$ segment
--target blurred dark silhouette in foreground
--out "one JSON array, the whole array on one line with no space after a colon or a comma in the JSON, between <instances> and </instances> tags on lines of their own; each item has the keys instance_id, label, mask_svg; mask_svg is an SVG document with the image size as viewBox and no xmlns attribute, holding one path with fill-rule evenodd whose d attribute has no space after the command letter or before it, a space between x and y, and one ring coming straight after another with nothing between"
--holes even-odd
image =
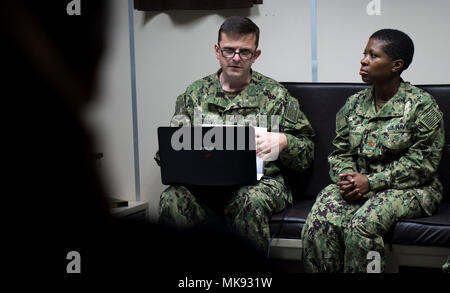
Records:
<instances>
[{"instance_id":1,"label":"blurred dark silhouette in foreground","mask_svg":"<svg viewBox=\"0 0 450 293\"><path fill-rule=\"evenodd\" d=\"M135 223L117 220L110 216L102 181L96 172L92 140L80 117L86 107L96 95L97 73L104 49L108 9L106 1L81 1L81 15L68 16L66 7L70 1L45 1L3 0L1 4L2 22L2 39L4 80L2 91L6 135L5 170L3 196L8 202L3 207L6 213L4 242L8 245L4 252L8 274L25 279L32 277L91 279L106 277L144 275L156 282L170 278L184 278L188 272L263 272L267 270L264 258L257 254L250 246L228 230L221 219L215 219L191 231L177 231L151 223ZM78 251L81 257L81 274L66 274L67 254L71 251Z\"/></svg>"}]
</instances>

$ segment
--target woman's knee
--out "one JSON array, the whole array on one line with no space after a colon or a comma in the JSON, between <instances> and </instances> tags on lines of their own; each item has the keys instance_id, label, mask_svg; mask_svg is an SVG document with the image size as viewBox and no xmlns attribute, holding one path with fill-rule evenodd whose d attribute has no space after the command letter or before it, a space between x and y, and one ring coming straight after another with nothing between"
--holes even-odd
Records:
<instances>
[{"instance_id":1,"label":"woman's knee","mask_svg":"<svg viewBox=\"0 0 450 293\"><path fill-rule=\"evenodd\" d=\"M205 219L207 216L207 212L197 201L194 195L186 188L182 186L169 186L161 195L159 209L159 222L165 224L173 225L181 227L185 227L194 225Z\"/></svg>"},{"instance_id":2,"label":"woman's knee","mask_svg":"<svg viewBox=\"0 0 450 293\"><path fill-rule=\"evenodd\" d=\"M393 219L385 218L383 219L375 214L366 214L358 212L357 214L353 216L348 225L344 231L344 238L346 242L361 241L357 239L375 239L384 236L389 230L395 222Z\"/></svg>"},{"instance_id":3,"label":"woman's knee","mask_svg":"<svg viewBox=\"0 0 450 293\"><path fill-rule=\"evenodd\" d=\"M325 220L336 215L342 214L347 204L342 198L339 192L339 188L336 184L331 184L321 191L317 197L312 209L310 215L318 215L323 216Z\"/></svg>"},{"instance_id":4,"label":"woman's knee","mask_svg":"<svg viewBox=\"0 0 450 293\"><path fill-rule=\"evenodd\" d=\"M322 190L320 192L316 198L316 199L315 203L319 203L323 204L325 203L332 202L337 203L343 201L342 197L339 193L339 187L335 184L330 184Z\"/></svg>"}]
</instances>

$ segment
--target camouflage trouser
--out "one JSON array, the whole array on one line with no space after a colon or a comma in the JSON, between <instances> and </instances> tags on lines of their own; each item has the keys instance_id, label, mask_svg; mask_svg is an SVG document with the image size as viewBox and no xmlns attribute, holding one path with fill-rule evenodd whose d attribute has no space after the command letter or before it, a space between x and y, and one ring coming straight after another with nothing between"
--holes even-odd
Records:
<instances>
[{"instance_id":1,"label":"camouflage trouser","mask_svg":"<svg viewBox=\"0 0 450 293\"><path fill-rule=\"evenodd\" d=\"M391 189L380 191L365 201L353 202L344 200L339 193L339 187L334 184L328 186L319 194L302 230L303 258L305 272L367 272L367 266L372 259L367 260L368 253L373 250L381 255L380 264L381 273L384 271L384 242L382 237L389 231L396 221L402 218L412 218L422 216L422 211L419 202L416 198L414 189L399 190Z\"/></svg>"},{"instance_id":2,"label":"camouflage trouser","mask_svg":"<svg viewBox=\"0 0 450 293\"><path fill-rule=\"evenodd\" d=\"M257 184L238 188L219 189L203 189L202 192L196 192L183 186L170 186L161 194L159 209L159 219L160 223L182 227L188 227L197 224L206 219L210 215L220 213L228 219L231 225L239 234L243 236L263 252L267 252L270 236L269 221L272 214L279 212L286 208L291 199L284 185L275 180L262 178ZM209 192L215 194L204 194Z\"/></svg>"}]
</instances>

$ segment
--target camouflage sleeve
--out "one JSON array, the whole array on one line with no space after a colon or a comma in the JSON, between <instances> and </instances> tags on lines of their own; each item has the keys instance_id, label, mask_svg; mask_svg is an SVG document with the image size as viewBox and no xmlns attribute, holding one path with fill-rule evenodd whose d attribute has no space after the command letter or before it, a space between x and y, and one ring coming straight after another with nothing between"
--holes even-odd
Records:
<instances>
[{"instance_id":1,"label":"camouflage sleeve","mask_svg":"<svg viewBox=\"0 0 450 293\"><path fill-rule=\"evenodd\" d=\"M191 120L192 115L191 111L188 110L188 107L186 102L187 98L186 94L181 94L176 98L175 112L171 119L170 124L170 126L177 126L190 125L192 120L192 118ZM159 150L155 153L154 159L159 166L160 166L160 161Z\"/></svg>"},{"instance_id":2,"label":"camouflage sleeve","mask_svg":"<svg viewBox=\"0 0 450 293\"><path fill-rule=\"evenodd\" d=\"M156 155L155 153L154 159L159 167L160 165L160 157L159 150L157 150Z\"/></svg>"},{"instance_id":3,"label":"camouflage sleeve","mask_svg":"<svg viewBox=\"0 0 450 293\"><path fill-rule=\"evenodd\" d=\"M314 132L312 127L304 113L300 109L299 104L297 100L288 94L287 97L287 104L283 109L280 124L281 131L286 135L287 141L287 147L281 151L279 156L282 163L286 168L297 171L302 171L308 168L313 159L314 153L314 145L313 140L314 136Z\"/></svg>"},{"instance_id":4,"label":"camouflage sleeve","mask_svg":"<svg viewBox=\"0 0 450 293\"><path fill-rule=\"evenodd\" d=\"M385 171L368 175L369 182L371 190L378 190L388 188L402 189L415 187L430 182L436 174L437 169L441 158L445 138L444 129L443 116L437 105L434 103L423 108L418 114L415 123L413 138L413 143L408 149L406 153L396 161L391 162Z\"/></svg>"},{"instance_id":5,"label":"camouflage sleeve","mask_svg":"<svg viewBox=\"0 0 450 293\"><path fill-rule=\"evenodd\" d=\"M356 154L354 150L351 150L349 140L349 129L347 121L347 116L346 105L344 105L338 112L336 115L336 135L333 141L333 149L332 153L328 156L328 161L330 165L330 169L329 173L332 181L336 183L336 182L340 181L339 173L340 174L350 171L357 172L356 159Z\"/></svg>"},{"instance_id":6,"label":"camouflage sleeve","mask_svg":"<svg viewBox=\"0 0 450 293\"><path fill-rule=\"evenodd\" d=\"M191 125L192 118L193 116L192 110L189 109L187 99L188 101L188 95L184 94L182 94L177 97L176 102L174 115L172 117L170 122L170 126L186 126Z\"/></svg>"}]
</instances>

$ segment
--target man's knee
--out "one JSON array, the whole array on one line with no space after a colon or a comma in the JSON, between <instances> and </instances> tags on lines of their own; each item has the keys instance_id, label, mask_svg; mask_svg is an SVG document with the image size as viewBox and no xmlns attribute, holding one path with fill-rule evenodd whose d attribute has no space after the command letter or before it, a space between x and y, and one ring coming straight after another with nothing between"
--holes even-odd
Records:
<instances>
[{"instance_id":1,"label":"man's knee","mask_svg":"<svg viewBox=\"0 0 450 293\"><path fill-rule=\"evenodd\" d=\"M245 192L243 192L237 195L238 197L237 199L240 203L242 210L255 216L260 216L266 213L271 210L272 203L271 202L272 200L269 195L260 191L257 191L250 189Z\"/></svg>"},{"instance_id":2,"label":"man's knee","mask_svg":"<svg viewBox=\"0 0 450 293\"><path fill-rule=\"evenodd\" d=\"M165 189L162 193L160 197L159 208L160 210L169 208L170 206L177 205L182 201L186 201L188 198L192 196L188 189L182 186L169 186L169 187Z\"/></svg>"},{"instance_id":3,"label":"man's knee","mask_svg":"<svg viewBox=\"0 0 450 293\"><path fill-rule=\"evenodd\" d=\"M192 224L196 218L200 218L203 214L200 208L196 208L195 201L190 191L186 188L182 186L170 186L162 192L160 197L159 210L159 222L163 224L173 225L178 226L188 226Z\"/></svg>"},{"instance_id":4,"label":"man's knee","mask_svg":"<svg viewBox=\"0 0 450 293\"><path fill-rule=\"evenodd\" d=\"M278 212L286 208L289 201L289 193L287 192L282 184L273 180L261 180L257 185L244 187L242 188L236 193L235 200L239 201L241 206L247 209L253 210L257 209L266 212L270 213L274 212Z\"/></svg>"}]
</instances>

